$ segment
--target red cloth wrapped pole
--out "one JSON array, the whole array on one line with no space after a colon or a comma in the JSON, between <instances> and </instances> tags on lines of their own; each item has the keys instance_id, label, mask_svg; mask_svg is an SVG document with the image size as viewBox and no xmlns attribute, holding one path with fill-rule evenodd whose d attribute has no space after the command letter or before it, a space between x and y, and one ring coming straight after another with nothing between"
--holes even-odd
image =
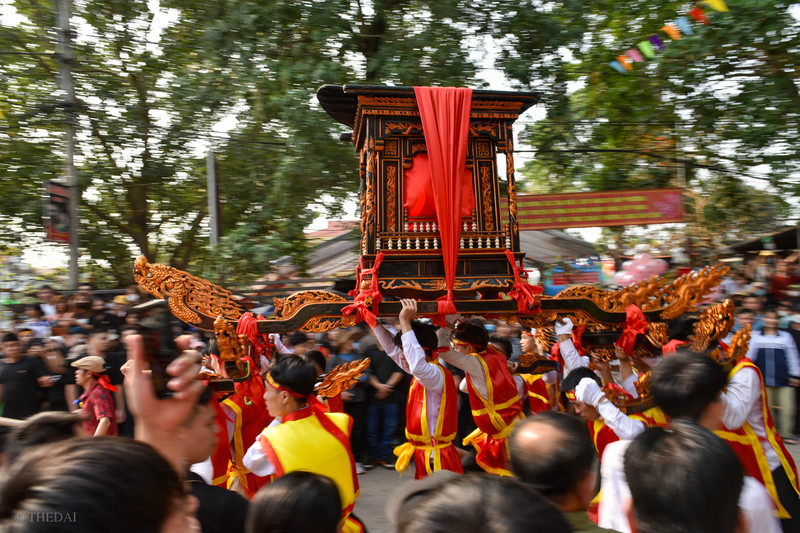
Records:
<instances>
[{"instance_id":1,"label":"red cloth wrapped pole","mask_svg":"<svg viewBox=\"0 0 800 533\"><path fill-rule=\"evenodd\" d=\"M516 300L518 304L518 311L521 313L537 313L541 312L538 297L543 293L543 287L531 285L527 282L528 276L527 272L522 265L516 266L514 256L510 250L504 250L507 258L512 267L514 276L514 283L511 290L508 293L509 297Z\"/></svg>"},{"instance_id":2,"label":"red cloth wrapped pole","mask_svg":"<svg viewBox=\"0 0 800 533\"><path fill-rule=\"evenodd\" d=\"M632 304L627 307L626 312L626 322L620 337L614 345L621 347L629 356L633 354L633 350L636 340L638 334L645 334L647 330L647 320L641 309L637 306Z\"/></svg>"},{"instance_id":3,"label":"red cloth wrapped pole","mask_svg":"<svg viewBox=\"0 0 800 533\"><path fill-rule=\"evenodd\" d=\"M446 296L438 302L438 312L440 317L457 312L453 300L453 291L457 262L461 229L461 209L468 136L472 90L468 88L453 88L415 87L415 93L422 123L429 161L438 225L440 234L447 292Z\"/></svg>"},{"instance_id":4,"label":"red cloth wrapped pole","mask_svg":"<svg viewBox=\"0 0 800 533\"><path fill-rule=\"evenodd\" d=\"M378 306L382 298L378 285L378 277L377 272L384 256L382 252L377 254L375 261L371 269L363 269L363 256L357 271L357 282L356 289L348 293L354 297L354 303L344 307L342 310L342 315L347 315L356 312L357 322L365 321L373 329L377 322ZM371 276L369 289L362 288L362 281L367 276ZM370 310L371 306L374 312Z\"/></svg>"}]
</instances>

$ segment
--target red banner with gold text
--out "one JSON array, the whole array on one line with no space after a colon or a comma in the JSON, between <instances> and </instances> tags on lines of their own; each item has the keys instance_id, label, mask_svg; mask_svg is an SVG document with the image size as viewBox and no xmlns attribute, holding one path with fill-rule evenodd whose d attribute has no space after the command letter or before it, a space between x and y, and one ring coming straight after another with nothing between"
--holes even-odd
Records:
<instances>
[{"instance_id":1,"label":"red banner with gold text","mask_svg":"<svg viewBox=\"0 0 800 533\"><path fill-rule=\"evenodd\" d=\"M684 222L684 215L682 189L678 188L658 189L628 190L538 195L532 194L518 194L517 199L518 222L520 231L590 227L618 226ZM508 202L503 199L504 209Z\"/></svg>"}]
</instances>

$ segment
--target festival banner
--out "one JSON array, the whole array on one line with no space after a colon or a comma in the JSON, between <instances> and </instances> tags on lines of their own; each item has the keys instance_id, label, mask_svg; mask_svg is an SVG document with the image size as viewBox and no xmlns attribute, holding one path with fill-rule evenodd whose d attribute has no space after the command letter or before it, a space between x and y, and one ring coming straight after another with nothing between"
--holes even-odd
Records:
<instances>
[{"instance_id":1,"label":"festival banner","mask_svg":"<svg viewBox=\"0 0 800 533\"><path fill-rule=\"evenodd\" d=\"M517 199L517 219L520 231L590 227L639 225L684 222L684 215L682 189L678 188L629 190L537 195L533 194L518 194Z\"/></svg>"},{"instance_id":2,"label":"festival banner","mask_svg":"<svg viewBox=\"0 0 800 533\"><path fill-rule=\"evenodd\" d=\"M644 63L646 59L655 59L655 50L661 51L664 47L661 38L655 34L648 36L649 41L640 41L636 46L629 49L622 55L618 56L615 60L609 62L607 65L622 75L633 70L633 63ZM668 36L673 42L682 39L683 35L691 36L695 34L689 17L698 23L709 26L709 20L701 6L697 5L685 14L689 16L678 16L674 21L665 23L659 30ZM709 6L716 11L721 12L729 11L728 7L724 0L706 0L701 3Z\"/></svg>"},{"instance_id":3,"label":"festival banner","mask_svg":"<svg viewBox=\"0 0 800 533\"><path fill-rule=\"evenodd\" d=\"M48 241L59 243L70 243L69 189L64 185L50 180L46 184L46 192L44 200L44 224Z\"/></svg>"}]
</instances>

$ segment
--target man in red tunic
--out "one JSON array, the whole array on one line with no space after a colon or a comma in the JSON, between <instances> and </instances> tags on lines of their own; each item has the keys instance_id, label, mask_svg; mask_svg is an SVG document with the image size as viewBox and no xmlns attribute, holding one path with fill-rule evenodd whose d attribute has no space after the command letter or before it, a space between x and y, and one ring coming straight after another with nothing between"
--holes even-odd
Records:
<instances>
[{"instance_id":1,"label":"man in red tunic","mask_svg":"<svg viewBox=\"0 0 800 533\"><path fill-rule=\"evenodd\" d=\"M458 419L456 387L451 372L440 364L437 359L438 340L434 327L414 320L417 312L416 300L404 299L399 317L401 333L393 337L390 332L378 323L373 330L384 351L406 372L414 376L408 395L406 411L406 437L408 442L394 449L398 459L395 468L400 472L404 471L413 457L416 470L415 479L420 479L437 470L449 470L459 473L463 472L459 455L453 443L457 430Z\"/></svg>"},{"instance_id":2,"label":"man in red tunic","mask_svg":"<svg viewBox=\"0 0 800 533\"><path fill-rule=\"evenodd\" d=\"M474 419L478 429L464 439L464 444L472 443L477 451L476 461L485 471L506 476L512 476L508 463L509 457L507 437L515 420L522 417L522 402L515 382L508 370L505 356L488 347L489 335L485 328L473 323L461 322L453 332L451 342L454 350L440 355L443 360L465 371L467 377L462 383L462 388L466 386Z\"/></svg>"},{"instance_id":3,"label":"man in red tunic","mask_svg":"<svg viewBox=\"0 0 800 533\"><path fill-rule=\"evenodd\" d=\"M84 418L83 426L89 435L97 436L110 435L117 435L116 414L116 408L113 393L118 389L110 383L109 378L105 374L105 360L97 356L87 356L72 363L72 366L76 368L75 375L76 384L85 390L78 400Z\"/></svg>"}]
</instances>

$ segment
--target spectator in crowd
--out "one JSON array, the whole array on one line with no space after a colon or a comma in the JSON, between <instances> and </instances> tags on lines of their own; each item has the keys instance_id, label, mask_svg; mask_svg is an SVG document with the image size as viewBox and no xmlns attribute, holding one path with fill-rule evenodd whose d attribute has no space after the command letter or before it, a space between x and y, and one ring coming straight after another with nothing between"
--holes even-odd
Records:
<instances>
[{"instance_id":1,"label":"spectator in crowd","mask_svg":"<svg viewBox=\"0 0 800 533\"><path fill-rule=\"evenodd\" d=\"M742 299L741 306L742 311L745 309L754 312L754 318L752 324L752 330L760 330L763 326L762 322L763 318L762 309L763 311L763 305L760 298L755 295L749 295Z\"/></svg>"},{"instance_id":2,"label":"spectator in crowd","mask_svg":"<svg viewBox=\"0 0 800 533\"><path fill-rule=\"evenodd\" d=\"M672 428L652 427L635 438L624 455L624 471L632 494L633 504L629 516L632 528L641 533L684 532L689 533L733 533L740 530L741 524L738 502L743 482L743 470L732 450L710 431L689 420L673 421Z\"/></svg>"},{"instance_id":3,"label":"spectator in crowd","mask_svg":"<svg viewBox=\"0 0 800 533\"><path fill-rule=\"evenodd\" d=\"M287 347L293 353L301 355L314 348L314 339L310 337L305 333L300 331L294 331L287 338Z\"/></svg>"},{"instance_id":4,"label":"spectator in crowd","mask_svg":"<svg viewBox=\"0 0 800 533\"><path fill-rule=\"evenodd\" d=\"M15 427L10 431L5 447L7 465L12 465L23 452L28 452L35 447L63 441L75 437L83 437L87 436L83 426L81 416L73 413L50 411L43 411L26 419L21 425Z\"/></svg>"},{"instance_id":5,"label":"spectator in crowd","mask_svg":"<svg viewBox=\"0 0 800 533\"><path fill-rule=\"evenodd\" d=\"M88 326L93 329L98 328L108 330L114 329L115 330L121 325L120 322L107 308L106 302L100 298L94 298L91 303L91 314L89 318Z\"/></svg>"},{"instance_id":6,"label":"spectator in crowd","mask_svg":"<svg viewBox=\"0 0 800 533\"><path fill-rule=\"evenodd\" d=\"M797 252L784 259L777 261L775 274L771 277L770 292L775 299L782 299L787 297L787 291L790 286L800 283L800 278L794 271L797 265L795 263L799 255Z\"/></svg>"},{"instance_id":7,"label":"spectator in crowd","mask_svg":"<svg viewBox=\"0 0 800 533\"><path fill-rule=\"evenodd\" d=\"M117 387L111 384L105 372L105 360L101 357L91 355L79 359L70 364L76 368L75 377L76 384L84 389L84 393L79 398L79 405L83 415L84 428L89 436L117 435L116 410L113 393L117 391Z\"/></svg>"},{"instance_id":8,"label":"spectator in crowd","mask_svg":"<svg viewBox=\"0 0 800 533\"><path fill-rule=\"evenodd\" d=\"M246 533L284 533L293 532L316 533L337 533L341 510L340 497L335 483L327 477L309 472L298 471L290 473L263 487L256 495L247 514Z\"/></svg>"},{"instance_id":9,"label":"spectator in crowd","mask_svg":"<svg viewBox=\"0 0 800 533\"><path fill-rule=\"evenodd\" d=\"M146 531L172 533L198 530L194 512L196 500L187 498L181 479L167 461L148 444L123 438L106 437L101 439L70 439L60 443L41 446L23 455L11 466L6 478L0 487L0 530L22 533L108 533L140 533ZM38 517L52 517L48 521Z\"/></svg>"},{"instance_id":10,"label":"spectator in crowd","mask_svg":"<svg viewBox=\"0 0 800 533\"><path fill-rule=\"evenodd\" d=\"M48 338L52 334L51 325L49 321L45 319L43 311L38 303L31 304L26 304L24 309L27 320L22 323L22 327L31 330L35 338L40 339Z\"/></svg>"},{"instance_id":11,"label":"spectator in crowd","mask_svg":"<svg viewBox=\"0 0 800 533\"><path fill-rule=\"evenodd\" d=\"M39 301L39 304L45 317L48 318L56 313L55 301L56 297L56 293L50 285L42 285L37 292L36 295Z\"/></svg>"},{"instance_id":12,"label":"spectator in crowd","mask_svg":"<svg viewBox=\"0 0 800 533\"><path fill-rule=\"evenodd\" d=\"M8 333L2 337L2 349L5 360L0 369L0 402L4 403L3 412L4 417L16 419L24 419L39 412L41 402L43 398L43 390L51 385L50 376L41 358L23 355L22 345L15 333Z\"/></svg>"},{"instance_id":13,"label":"spectator in crowd","mask_svg":"<svg viewBox=\"0 0 800 533\"><path fill-rule=\"evenodd\" d=\"M368 389L369 372L366 372L359 380L346 391L341 394L345 413L351 416L353 420L352 432L350 439L352 453L355 459L357 472L362 475L366 470L363 465L366 460L367 449L366 436L367 410L369 387ZM327 371L340 364L362 359L364 356L360 353L358 341L363 335L362 331L357 328L339 331L334 348L334 355L330 358Z\"/></svg>"},{"instance_id":14,"label":"spectator in crowd","mask_svg":"<svg viewBox=\"0 0 800 533\"><path fill-rule=\"evenodd\" d=\"M400 386L404 376L400 368L378 345L373 345L362 354L370 359L370 374L368 378L368 383L372 389L367 408L367 438L369 461L364 467L368 469L379 465L389 469L394 469L395 462L393 453L394 445L393 441L399 418L399 411L404 398Z\"/></svg>"},{"instance_id":15,"label":"spectator in crowd","mask_svg":"<svg viewBox=\"0 0 800 533\"><path fill-rule=\"evenodd\" d=\"M509 439L511 467L515 477L534 488L551 501L564 513L575 532L601 532L614 530L602 528L591 522L586 511L595 494L597 479L597 456L586 426L574 415L552 411L545 411L516 424Z\"/></svg>"},{"instance_id":16,"label":"spectator in crowd","mask_svg":"<svg viewBox=\"0 0 800 533\"><path fill-rule=\"evenodd\" d=\"M533 489L514 479L474 474L456 477L421 503L399 517L397 533L466 533L479 531L483 533L527 533L533 531L553 533L567 533L573 530L558 508Z\"/></svg>"},{"instance_id":17,"label":"spectator in crowd","mask_svg":"<svg viewBox=\"0 0 800 533\"><path fill-rule=\"evenodd\" d=\"M747 357L756 364L761 372L768 394L768 401L773 412L777 430L784 438L786 444L795 444L794 439L789 438L792 434L794 418L794 401L792 387L800 387L800 360L794 340L789 333L778 329L779 316L775 310L767 310L763 317L763 329L752 332Z\"/></svg>"}]
</instances>

